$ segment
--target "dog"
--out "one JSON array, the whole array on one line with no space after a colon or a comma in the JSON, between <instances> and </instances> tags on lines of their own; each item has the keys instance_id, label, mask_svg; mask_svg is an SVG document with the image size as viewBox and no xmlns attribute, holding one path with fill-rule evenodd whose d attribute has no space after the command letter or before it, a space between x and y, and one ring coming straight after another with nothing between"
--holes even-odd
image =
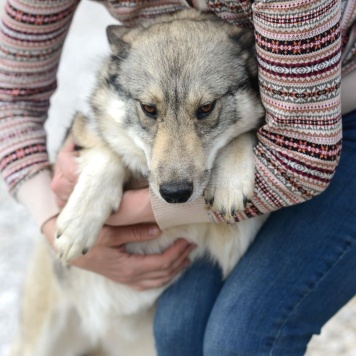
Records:
<instances>
[{"instance_id":1,"label":"dog","mask_svg":"<svg viewBox=\"0 0 356 356\"><path fill-rule=\"evenodd\" d=\"M98 75L97 84L90 99L92 111L90 115L76 114L70 131L79 150L79 178L73 192L58 218L55 246L63 265L49 253L45 241L38 244L24 291L22 314L22 332L13 353L24 356L125 355L155 355L152 328L155 301L167 286L144 291L137 291L125 285L118 284L101 276L66 264L73 259L87 252L95 242L103 225L112 212L118 209L124 188L138 184L148 184L153 193L168 204L187 204L203 196L209 209L220 214L228 222L234 222L234 214L244 208L254 189L254 147L256 140L256 130L261 124L265 113L258 93L257 66L252 30L239 29L220 20L215 15L194 10L185 10L169 16L164 16L132 29L109 25L107 32L111 52ZM127 252L138 254L160 253L183 235L198 246L190 255L191 260L206 256L220 265L224 279L251 243L266 217L257 217L239 223L223 224L205 223L179 226L165 230L159 238L151 241L126 244Z\"/></svg>"}]
</instances>

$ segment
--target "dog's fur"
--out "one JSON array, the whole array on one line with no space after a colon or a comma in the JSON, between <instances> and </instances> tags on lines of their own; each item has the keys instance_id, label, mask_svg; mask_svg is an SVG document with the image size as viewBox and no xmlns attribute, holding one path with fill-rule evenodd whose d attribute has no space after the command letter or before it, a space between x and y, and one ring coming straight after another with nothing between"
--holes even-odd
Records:
<instances>
[{"instance_id":1,"label":"dog's fur","mask_svg":"<svg viewBox=\"0 0 356 356\"><path fill-rule=\"evenodd\" d=\"M192 201L204 195L209 208L221 213L226 220L232 220L235 212L244 208L246 200L253 195L254 180L253 131L258 127L264 112L259 97L257 86L257 70L252 33L248 30L240 30L218 20L215 16L188 10L129 30L115 26L107 29L112 51L99 75L97 85L91 98L92 114L89 118L77 113L71 132L77 145L81 147L79 160L80 174L78 182L67 204L58 218L58 234L55 244L62 260L66 262L88 251L94 243L103 224L111 213L119 207L124 185L147 178L153 193L171 203ZM43 243L38 247L25 289L21 338L17 346L18 355L33 356L94 354L95 349L109 355L154 355L152 321L155 301L166 287L143 291L136 291L127 286L117 284L98 275L73 267L65 267L55 263ZM129 252L143 254L162 252L179 237L187 237L199 246L190 255L191 260L206 255L219 264L225 278L250 244L264 219L260 217L235 224L196 224L167 229L157 240L138 243L129 243L126 247Z\"/></svg>"}]
</instances>

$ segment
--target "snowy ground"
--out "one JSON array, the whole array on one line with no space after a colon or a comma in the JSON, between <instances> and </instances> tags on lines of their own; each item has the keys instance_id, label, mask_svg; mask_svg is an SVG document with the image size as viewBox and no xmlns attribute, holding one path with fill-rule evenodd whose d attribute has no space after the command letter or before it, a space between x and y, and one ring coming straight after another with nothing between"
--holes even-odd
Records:
<instances>
[{"instance_id":1,"label":"snowy ground","mask_svg":"<svg viewBox=\"0 0 356 356\"><path fill-rule=\"evenodd\" d=\"M53 98L47 126L49 141L49 149L53 156L61 140L70 119L76 110L85 110L85 100L93 79L92 75L100 62L100 59L108 49L105 36L105 25L115 23L102 6L88 1L83 1L75 17L71 31L66 44L59 73L59 89ZM25 209L9 197L2 182L0 182L0 356L7 355L10 343L15 333L18 315L19 294L31 249L34 239L39 236L36 225ZM354 300L326 325L321 336L314 337L309 347L308 356L330 355L351 356L356 355L356 300ZM0 0L0 5L2 9L4 0Z\"/></svg>"}]
</instances>

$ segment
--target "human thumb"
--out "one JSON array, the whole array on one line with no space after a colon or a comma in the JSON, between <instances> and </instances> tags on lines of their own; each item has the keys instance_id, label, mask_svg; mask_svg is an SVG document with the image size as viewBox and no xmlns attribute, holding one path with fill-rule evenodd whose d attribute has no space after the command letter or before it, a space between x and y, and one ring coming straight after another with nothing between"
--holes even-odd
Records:
<instances>
[{"instance_id":1,"label":"human thumb","mask_svg":"<svg viewBox=\"0 0 356 356\"><path fill-rule=\"evenodd\" d=\"M160 228L155 224L136 224L138 225L118 226L120 227L109 226L105 225L103 229L99 239L98 244L108 246L118 246L123 245L127 243L134 242L138 242L142 241L151 240L160 236L161 232Z\"/></svg>"}]
</instances>

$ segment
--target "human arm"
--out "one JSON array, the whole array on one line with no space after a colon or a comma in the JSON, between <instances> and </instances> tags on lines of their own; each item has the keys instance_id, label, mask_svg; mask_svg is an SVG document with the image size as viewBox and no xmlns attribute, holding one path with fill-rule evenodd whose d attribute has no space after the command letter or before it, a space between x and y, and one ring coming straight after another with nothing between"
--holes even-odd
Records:
<instances>
[{"instance_id":1,"label":"human arm","mask_svg":"<svg viewBox=\"0 0 356 356\"><path fill-rule=\"evenodd\" d=\"M19 0L10 0L5 3L5 7L0 34L0 79L1 83L0 100L0 133L0 151L1 173L11 193L28 208L38 224L42 226L43 222L59 212L55 200L55 196L50 188L51 171L46 148L46 136L44 125L49 104L49 99L56 87L56 73L63 44L78 2L74 0L35 2L31 2Z\"/></svg>"},{"instance_id":2,"label":"human arm","mask_svg":"<svg viewBox=\"0 0 356 356\"><path fill-rule=\"evenodd\" d=\"M287 1L285 2L258 3L254 7L254 24L256 32L256 47L259 66L259 77L261 97L266 110L266 123L258 132L258 144L256 148L256 188L252 204L246 211L246 216L272 211L283 207L300 203L312 198L326 189L331 180L338 163L341 147L341 107L340 94L341 70L340 1Z\"/></svg>"}]
</instances>

